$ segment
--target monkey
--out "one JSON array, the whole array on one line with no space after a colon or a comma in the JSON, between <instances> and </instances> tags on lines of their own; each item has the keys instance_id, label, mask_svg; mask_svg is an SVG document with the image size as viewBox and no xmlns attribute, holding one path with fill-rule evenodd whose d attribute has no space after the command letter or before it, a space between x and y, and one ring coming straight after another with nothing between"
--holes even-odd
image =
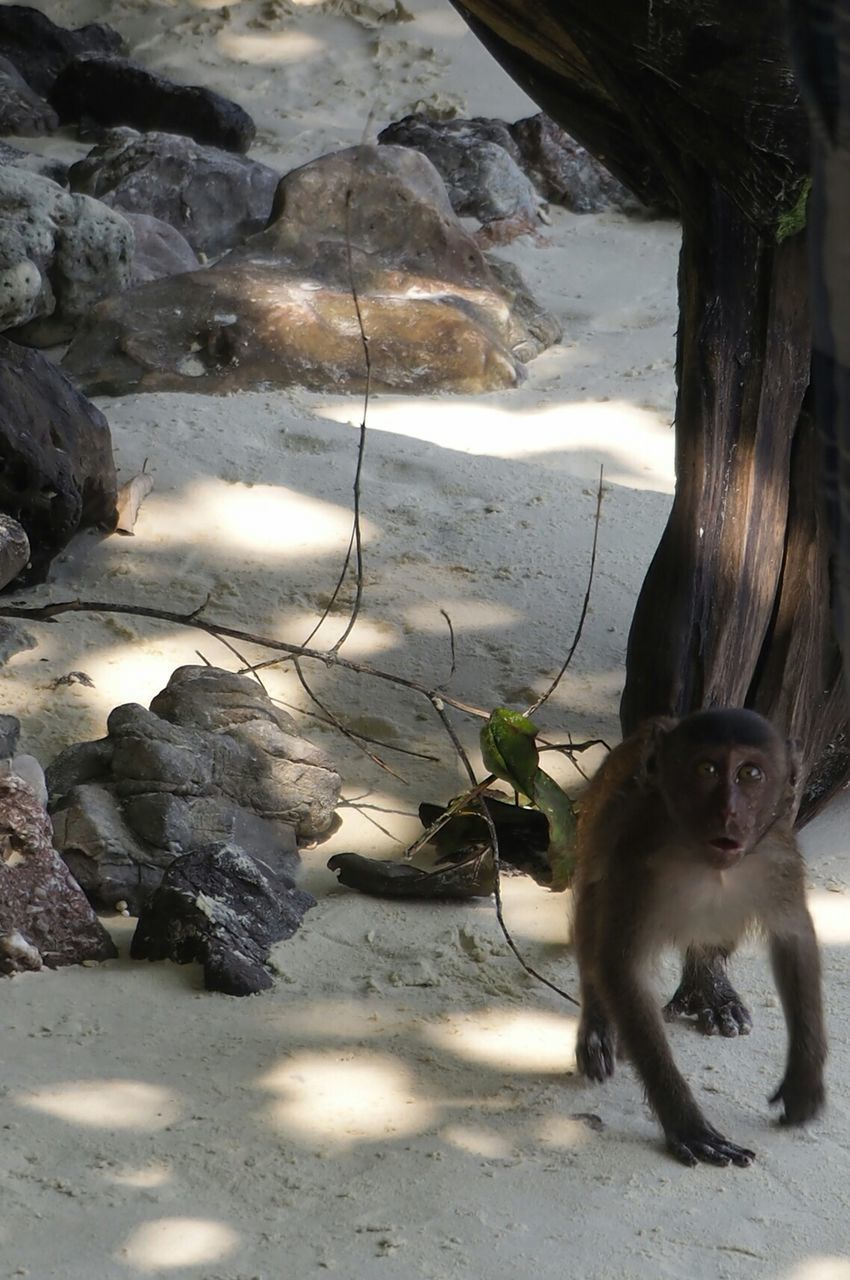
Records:
<instances>
[{"instance_id":1,"label":"monkey","mask_svg":"<svg viewBox=\"0 0 850 1280\"><path fill-rule=\"evenodd\" d=\"M577 1067L588 1079L601 1082L613 1075L619 1044L636 1069L671 1152L681 1163L748 1166L755 1153L730 1141L709 1124L674 1061L648 980L653 958L667 945L687 949L697 965L731 953L745 932L756 928L766 936L789 1039L784 1076L769 1102L782 1105L781 1123L800 1124L812 1119L823 1106L826 1044L822 1007L819 952L804 893L804 866L794 833L798 767L795 750L766 719L747 709L712 709L677 720L662 718L647 722L609 754L581 800L578 822L574 938L580 975L581 1011L576 1050Z\"/></svg>"}]
</instances>

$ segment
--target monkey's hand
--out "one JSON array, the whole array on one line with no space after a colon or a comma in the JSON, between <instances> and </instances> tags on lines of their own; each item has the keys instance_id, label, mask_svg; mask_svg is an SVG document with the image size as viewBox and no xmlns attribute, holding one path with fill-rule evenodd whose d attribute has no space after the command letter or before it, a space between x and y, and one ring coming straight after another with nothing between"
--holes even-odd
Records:
<instances>
[{"instance_id":1,"label":"monkey's hand","mask_svg":"<svg viewBox=\"0 0 850 1280\"><path fill-rule=\"evenodd\" d=\"M680 1162L690 1167L696 1166L699 1162L703 1162L725 1167L731 1163L739 1167L748 1167L756 1157L754 1152L730 1142L704 1122L676 1132L667 1132L665 1136L669 1150Z\"/></svg>"},{"instance_id":2,"label":"monkey's hand","mask_svg":"<svg viewBox=\"0 0 850 1280\"><path fill-rule=\"evenodd\" d=\"M810 1066L801 1068L789 1068L779 1087L769 1100L771 1105L782 1105L784 1109L779 1122L784 1125L792 1125L803 1124L814 1118L824 1105L825 1091L820 1067Z\"/></svg>"}]
</instances>

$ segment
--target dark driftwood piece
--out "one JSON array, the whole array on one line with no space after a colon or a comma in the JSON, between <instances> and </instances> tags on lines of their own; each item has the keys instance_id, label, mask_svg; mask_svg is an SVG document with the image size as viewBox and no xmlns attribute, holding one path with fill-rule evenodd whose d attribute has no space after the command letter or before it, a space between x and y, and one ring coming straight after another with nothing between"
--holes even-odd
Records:
<instances>
[{"instance_id":1,"label":"dark driftwood piece","mask_svg":"<svg viewBox=\"0 0 850 1280\"><path fill-rule=\"evenodd\" d=\"M683 229L677 362L677 487L673 510L637 604L630 637L621 717L625 733L647 714L684 712L702 705L747 703L800 739L808 779L801 813L806 818L849 773L850 757L844 743L848 715L839 656L831 627L827 535L816 479L816 449L809 392L810 345L804 226L809 160L808 128L789 63L780 0L542 0L530 22L524 0L453 0L487 47L540 105L646 201L679 210Z\"/></svg>"}]
</instances>

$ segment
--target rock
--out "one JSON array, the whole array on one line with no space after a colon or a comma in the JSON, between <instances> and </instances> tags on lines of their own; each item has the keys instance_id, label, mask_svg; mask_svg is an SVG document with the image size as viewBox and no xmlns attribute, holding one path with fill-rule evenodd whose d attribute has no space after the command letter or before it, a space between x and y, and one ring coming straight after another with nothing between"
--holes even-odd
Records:
<instances>
[{"instance_id":1,"label":"rock","mask_svg":"<svg viewBox=\"0 0 850 1280\"><path fill-rule=\"evenodd\" d=\"M187 136L200 143L242 153L247 151L255 137L255 125L248 113L236 103L205 87L179 85L132 61L111 55L85 54L68 63L59 74L50 92L50 100L63 122L90 119L103 126L125 125L144 131L160 131Z\"/></svg>"},{"instance_id":2,"label":"rock","mask_svg":"<svg viewBox=\"0 0 850 1280\"><path fill-rule=\"evenodd\" d=\"M309 840L330 828L342 781L323 752L301 737L292 718L273 705L256 682L217 668L180 667L147 709L135 704L120 705L108 716L108 738L69 747L46 770L57 847L92 900L108 908L123 898L137 911L146 902L174 858L214 842L238 844L245 854L291 872L299 865L296 837Z\"/></svg>"},{"instance_id":3,"label":"rock","mask_svg":"<svg viewBox=\"0 0 850 1280\"><path fill-rule=\"evenodd\" d=\"M517 149L521 166L546 200L566 207L576 213L598 212L613 207L629 214L646 212L646 206L635 196L598 161L546 115L541 113L510 125L510 132Z\"/></svg>"},{"instance_id":4,"label":"rock","mask_svg":"<svg viewBox=\"0 0 850 1280\"><path fill-rule=\"evenodd\" d=\"M65 357L64 367L91 394L122 394L134 390L194 390L224 393L268 384L340 391L362 390L365 378L364 353L351 295L351 267L370 348L373 390L477 392L516 385L522 376L522 361L536 342L476 244L455 217L438 174L426 158L412 149L383 146L348 150L310 163L281 180L270 225L209 269L143 285L100 304L78 332ZM551 333L561 332L553 319Z\"/></svg>"},{"instance_id":5,"label":"rock","mask_svg":"<svg viewBox=\"0 0 850 1280\"><path fill-rule=\"evenodd\" d=\"M443 176L456 212L478 218L486 227L502 220L515 230L530 230L542 215L542 202L557 203L577 213L598 212L612 207L628 213L645 212L645 206L597 160L543 113L509 124L497 119L484 118L436 120L416 113L390 125L379 134L380 143L416 147L429 157ZM517 181L517 169L522 173L523 182Z\"/></svg>"},{"instance_id":6,"label":"rock","mask_svg":"<svg viewBox=\"0 0 850 1280\"><path fill-rule=\"evenodd\" d=\"M130 948L133 959L171 959L181 964L196 961L203 965L206 988L237 996L251 995L272 985L267 953L275 942L291 937L316 899L296 887L291 878L277 868L250 856L234 843L213 843L175 860L167 870L160 885L141 914Z\"/></svg>"},{"instance_id":7,"label":"rock","mask_svg":"<svg viewBox=\"0 0 850 1280\"><path fill-rule=\"evenodd\" d=\"M94 196L120 211L144 214L158 218L181 232L196 253L214 256L242 242L247 237L267 225L280 176L270 167L217 148L202 146L187 138L161 133L142 135L130 129L115 129L68 172L72 190Z\"/></svg>"},{"instance_id":8,"label":"rock","mask_svg":"<svg viewBox=\"0 0 850 1280\"><path fill-rule=\"evenodd\" d=\"M0 714L0 762L10 761L15 752L20 733L20 722L18 718L9 714Z\"/></svg>"},{"instance_id":9,"label":"rock","mask_svg":"<svg viewBox=\"0 0 850 1280\"><path fill-rule=\"evenodd\" d=\"M109 428L104 416L73 387L57 368L41 354L0 338L0 455L5 463L0 471L0 509L22 525L30 544L30 562L15 581L19 583L31 583L43 580L50 563L79 529L95 526L111 527L115 519L116 481Z\"/></svg>"},{"instance_id":10,"label":"rock","mask_svg":"<svg viewBox=\"0 0 850 1280\"><path fill-rule=\"evenodd\" d=\"M117 954L114 944L92 910L86 898L52 845L50 821L30 787L18 775L0 775L0 974L114 958Z\"/></svg>"},{"instance_id":11,"label":"rock","mask_svg":"<svg viewBox=\"0 0 850 1280\"><path fill-rule=\"evenodd\" d=\"M69 339L78 321L105 295L125 288L130 283L133 245L132 230L121 214L86 196L70 194L45 177L12 166L0 168L0 331L30 325L19 336L38 346Z\"/></svg>"},{"instance_id":12,"label":"rock","mask_svg":"<svg viewBox=\"0 0 850 1280\"><path fill-rule=\"evenodd\" d=\"M85 53L118 53L123 47L122 37L114 30L102 24L92 24L73 30L66 29L53 23L48 17L36 9L25 6L3 4L0 8L0 53L14 64L32 89L42 96L47 97L58 74L71 60Z\"/></svg>"},{"instance_id":13,"label":"rock","mask_svg":"<svg viewBox=\"0 0 850 1280\"><path fill-rule=\"evenodd\" d=\"M200 264L196 254L183 236L175 228L155 217L140 213L123 212L133 231L135 244L132 266L133 284L140 283L175 275L198 268Z\"/></svg>"},{"instance_id":14,"label":"rock","mask_svg":"<svg viewBox=\"0 0 850 1280\"><path fill-rule=\"evenodd\" d=\"M453 209L458 215L477 218L484 225L508 221L514 228L514 234L536 230L543 219L544 202L505 145L501 135L509 138L506 127L497 121L467 120L432 121L421 115L410 115L384 129L378 136L380 144L412 147L425 154L434 165L445 183Z\"/></svg>"},{"instance_id":15,"label":"rock","mask_svg":"<svg viewBox=\"0 0 850 1280\"><path fill-rule=\"evenodd\" d=\"M66 187L69 164L57 158L39 155L19 148L0 140L0 166L12 165L49 179L61 186Z\"/></svg>"},{"instance_id":16,"label":"rock","mask_svg":"<svg viewBox=\"0 0 850 1280\"><path fill-rule=\"evenodd\" d=\"M29 136L51 132L59 127L58 117L53 109L30 87L13 64L0 54L0 135L12 134Z\"/></svg>"},{"instance_id":17,"label":"rock","mask_svg":"<svg viewBox=\"0 0 850 1280\"><path fill-rule=\"evenodd\" d=\"M30 545L25 531L19 522L11 517L0 513L0 590L14 580L27 566L30 556Z\"/></svg>"}]
</instances>

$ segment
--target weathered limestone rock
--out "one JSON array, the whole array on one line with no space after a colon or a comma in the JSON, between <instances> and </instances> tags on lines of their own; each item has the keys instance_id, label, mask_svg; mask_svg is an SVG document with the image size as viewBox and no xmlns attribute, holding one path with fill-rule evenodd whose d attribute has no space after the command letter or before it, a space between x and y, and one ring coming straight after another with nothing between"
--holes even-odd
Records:
<instances>
[{"instance_id":1,"label":"weathered limestone rock","mask_svg":"<svg viewBox=\"0 0 850 1280\"><path fill-rule=\"evenodd\" d=\"M248 151L257 130L249 114L236 103L203 86L179 85L132 61L114 55L84 54L68 63L59 74L50 92L50 100L63 122L88 119L105 126L125 125L145 131L160 131L188 136L201 143L237 152Z\"/></svg>"},{"instance_id":2,"label":"weathered limestone rock","mask_svg":"<svg viewBox=\"0 0 850 1280\"><path fill-rule=\"evenodd\" d=\"M133 244L132 230L121 214L88 197L70 194L49 179L14 166L0 167L0 331L41 320L22 336L37 346L69 339L78 321L105 295L126 288L130 281Z\"/></svg>"},{"instance_id":3,"label":"weathered limestone rock","mask_svg":"<svg viewBox=\"0 0 850 1280\"><path fill-rule=\"evenodd\" d=\"M0 513L0 590L14 580L27 566L30 556L30 545L25 531L19 522L11 517Z\"/></svg>"},{"instance_id":4,"label":"weathered limestone rock","mask_svg":"<svg viewBox=\"0 0 850 1280\"><path fill-rule=\"evenodd\" d=\"M29 785L18 775L0 772L0 974L113 958L118 951L52 844L50 820Z\"/></svg>"},{"instance_id":5,"label":"weathered limestone rock","mask_svg":"<svg viewBox=\"0 0 850 1280\"><path fill-rule=\"evenodd\" d=\"M57 158L44 156L24 150L6 142L0 141L0 166L12 165L49 179L61 186L66 187L69 164Z\"/></svg>"},{"instance_id":6,"label":"weathered limestone rock","mask_svg":"<svg viewBox=\"0 0 850 1280\"><path fill-rule=\"evenodd\" d=\"M515 234L521 231L533 232L538 229L543 219L544 202L501 139L500 134L507 134L507 128L498 121L464 120L432 121L419 114L408 116L384 129L378 136L381 144L412 147L425 154L434 165L445 183L453 209L458 215L477 218L482 224L511 223Z\"/></svg>"},{"instance_id":7,"label":"weathered limestone rock","mask_svg":"<svg viewBox=\"0 0 850 1280\"><path fill-rule=\"evenodd\" d=\"M28 136L50 132L58 128L59 120L54 110L28 84L14 65L0 54L0 135L16 134Z\"/></svg>"},{"instance_id":8,"label":"weathered limestone rock","mask_svg":"<svg viewBox=\"0 0 850 1280\"><path fill-rule=\"evenodd\" d=\"M3 4L0 8L0 54L11 61L35 92L46 98L59 72L74 58L86 53L116 53L122 49L123 43L121 36L113 29L101 24L92 24L73 30L58 26L38 10L28 6Z\"/></svg>"},{"instance_id":9,"label":"weathered limestone rock","mask_svg":"<svg viewBox=\"0 0 850 1280\"><path fill-rule=\"evenodd\" d=\"M72 190L95 197L119 211L146 214L168 223L183 235L195 252L215 256L242 242L248 236L262 229L268 221L280 175L268 166L213 146L203 146L188 138L156 132L143 135L131 129L114 129L84 158L70 168L69 179Z\"/></svg>"},{"instance_id":10,"label":"weathered limestone rock","mask_svg":"<svg viewBox=\"0 0 850 1280\"><path fill-rule=\"evenodd\" d=\"M92 900L107 907L122 899L137 910L146 902L174 858L213 842L234 843L247 855L291 872L298 864L296 837L308 840L326 831L332 822L342 780L324 753L301 737L292 718L272 704L255 681L215 668L190 666L175 670L166 688L153 699L149 710L135 704L120 705L108 716L108 738L67 748L46 770L57 846Z\"/></svg>"},{"instance_id":11,"label":"weathered limestone rock","mask_svg":"<svg viewBox=\"0 0 850 1280\"><path fill-rule=\"evenodd\" d=\"M541 217L544 201L563 205L577 213L597 212L612 207L631 213L645 211L645 206L584 149L546 115L541 113L512 124L489 118L434 120L420 114L410 115L384 129L378 136L381 143L414 147L430 157L445 181L456 213L478 218L486 227L504 221L516 231L533 230Z\"/></svg>"},{"instance_id":12,"label":"weathered limestone rock","mask_svg":"<svg viewBox=\"0 0 850 1280\"><path fill-rule=\"evenodd\" d=\"M40 354L0 338L0 455L5 463L0 472L0 509L22 525L31 546L28 564L15 580L21 584L43 580L50 563L79 529L93 526L112 527L115 519L116 479L109 428L104 416L82 396L52 363Z\"/></svg>"},{"instance_id":13,"label":"weathered limestone rock","mask_svg":"<svg viewBox=\"0 0 850 1280\"><path fill-rule=\"evenodd\" d=\"M200 264L196 254L178 230L158 218L144 214L125 211L123 215L131 226L134 236L134 249L132 267L133 284L142 283L198 269Z\"/></svg>"},{"instance_id":14,"label":"weathered limestone rock","mask_svg":"<svg viewBox=\"0 0 850 1280\"><path fill-rule=\"evenodd\" d=\"M237 996L250 995L273 985L267 962L270 946L293 935L316 899L296 887L292 879L273 865L248 856L237 844L211 844L174 860L147 905L143 909L130 947L133 959L171 959L181 964L196 961L203 965L206 988Z\"/></svg>"},{"instance_id":15,"label":"weathered limestone rock","mask_svg":"<svg viewBox=\"0 0 850 1280\"><path fill-rule=\"evenodd\" d=\"M545 114L541 113L516 122L508 128L518 153L518 162L547 201L564 206L576 213L583 214L613 208L631 214L647 212L647 207L587 151Z\"/></svg>"},{"instance_id":16,"label":"weathered limestone rock","mask_svg":"<svg viewBox=\"0 0 850 1280\"><path fill-rule=\"evenodd\" d=\"M516 385L529 352L541 349L542 324L532 336L522 316L534 308L515 306L517 288L504 289L476 244L455 217L438 174L426 158L412 149L383 146L358 148L325 157L293 172L279 184L271 225L208 270L140 286L97 307L70 347L63 366L90 394L122 394L132 390L185 389L224 393L260 385L300 385L320 390L359 390L365 381L364 353L352 297L352 276L370 346L373 390L473 392ZM550 342L559 336L558 324L549 318Z\"/></svg>"}]
</instances>

